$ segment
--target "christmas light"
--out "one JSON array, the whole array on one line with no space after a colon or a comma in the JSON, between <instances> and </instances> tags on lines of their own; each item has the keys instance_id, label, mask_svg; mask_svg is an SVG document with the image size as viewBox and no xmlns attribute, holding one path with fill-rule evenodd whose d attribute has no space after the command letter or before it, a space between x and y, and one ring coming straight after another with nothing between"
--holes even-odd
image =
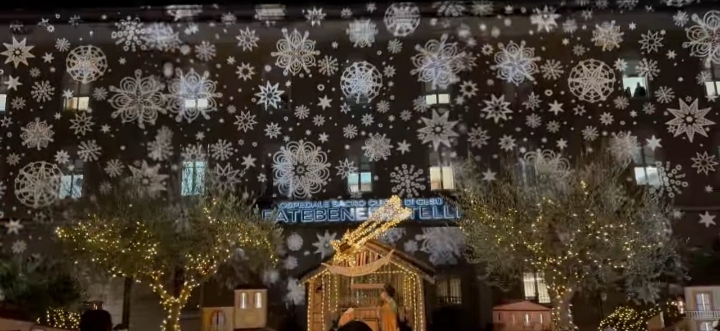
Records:
<instances>
[{"instance_id":1,"label":"christmas light","mask_svg":"<svg viewBox=\"0 0 720 331\"><path fill-rule=\"evenodd\" d=\"M359 225L356 229L347 231L340 240L334 240L330 242L335 251L334 259L335 263L347 262L352 264L355 263L354 258L356 252L369 240L378 238L389 229L395 226L412 215L412 211L408 208L404 207L401 200L398 196L392 196L386 203L373 212L368 219Z\"/></svg>"},{"instance_id":2,"label":"christmas light","mask_svg":"<svg viewBox=\"0 0 720 331\"><path fill-rule=\"evenodd\" d=\"M456 194L457 208L463 212L463 218L459 223L469 249L468 260L483 265L488 281L499 283L508 280L520 279L524 272L535 272L542 277L547 286L553 308L552 314L555 331L575 330L571 310L571 299L580 291L614 286L618 279L626 280L625 289L637 299L648 300L637 296L660 283L656 280L658 274L678 276L684 274L676 243L670 236L669 204L642 187L637 187L626 180L628 168L602 152L582 161L573 169L562 169L546 166L563 163L554 158L536 161L541 167L531 167L529 171L517 172L515 164L506 164L497 180L491 182L483 181L473 164L469 163L457 172L461 189ZM538 158L547 157L537 153Z\"/></svg>"},{"instance_id":3,"label":"christmas light","mask_svg":"<svg viewBox=\"0 0 720 331\"><path fill-rule=\"evenodd\" d=\"M58 329L75 330L79 329L80 314L76 312L67 311L62 309L54 309L50 308L52 309L47 310L46 315L44 321L39 318L37 321L38 324L46 325Z\"/></svg>"},{"instance_id":4,"label":"christmas light","mask_svg":"<svg viewBox=\"0 0 720 331\"><path fill-rule=\"evenodd\" d=\"M599 325L598 330L603 331L610 327L617 331L645 331L649 328L647 322L652 318L663 313L663 318L669 326L673 324L668 321L672 321L681 316L677 306L677 302L673 301L669 301L649 307L641 308L643 307L622 306L617 308L609 315L602 320Z\"/></svg>"},{"instance_id":5,"label":"christmas light","mask_svg":"<svg viewBox=\"0 0 720 331\"><path fill-rule=\"evenodd\" d=\"M276 225L263 219L254 206L254 201L230 195L211 194L186 200L183 205L184 212L188 225L186 231L177 231L175 224L178 216L161 207L162 199L138 199L133 195L120 192L107 201L97 204L91 213L70 225L59 227L56 231L57 236L69 249L78 262L86 262L107 270L114 277L129 277L139 282L146 282L160 297L160 302L167 315L161 326L166 331L179 331L180 310L185 306L193 289L216 273L219 267L240 249L246 258L245 262L249 270L261 270L268 264L276 263L278 258L275 254L280 232Z\"/></svg>"}]
</instances>

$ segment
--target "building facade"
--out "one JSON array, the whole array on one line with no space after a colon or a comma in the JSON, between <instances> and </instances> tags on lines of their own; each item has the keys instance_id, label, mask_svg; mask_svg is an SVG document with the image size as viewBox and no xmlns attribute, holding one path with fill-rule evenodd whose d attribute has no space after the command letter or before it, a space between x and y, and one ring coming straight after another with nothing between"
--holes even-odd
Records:
<instances>
[{"instance_id":1,"label":"building facade","mask_svg":"<svg viewBox=\"0 0 720 331\"><path fill-rule=\"evenodd\" d=\"M8 21L1 32L0 101L0 209L6 232L0 232L4 251L19 255L51 255L53 219L46 208L88 195L107 193L118 178L139 177L160 194L199 195L207 169L229 186L239 186L257 195L263 209L279 208L279 220L285 224L287 256L278 270L270 270L264 275L273 303L303 306L306 292L297 279L333 253L329 243L393 194L401 196L414 210L413 218L381 240L432 265L438 270L436 305L457 304L467 307L468 325L481 326L492 322L491 306L501 298L475 278L473 269L463 265L463 239L452 223L458 213L442 200L456 188L452 164L469 156L481 161L485 180L494 180L501 158L569 160L609 139L627 141L634 160L636 184L650 186L676 203L678 220L675 235L697 245L709 244L718 236L716 226L719 146L717 98L720 87L720 12L693 0L582 0L522 6L491 1L379 4L313 7L258 6L254 7L193 6L126 10L93 10L27 15ZM544 302L548 299L542 280L530 273L519 287L526 298ZM156 308L137 308L137 315L160 311ZM155 327L144 320L136 328Z\"/></svg>"}]
</instances>

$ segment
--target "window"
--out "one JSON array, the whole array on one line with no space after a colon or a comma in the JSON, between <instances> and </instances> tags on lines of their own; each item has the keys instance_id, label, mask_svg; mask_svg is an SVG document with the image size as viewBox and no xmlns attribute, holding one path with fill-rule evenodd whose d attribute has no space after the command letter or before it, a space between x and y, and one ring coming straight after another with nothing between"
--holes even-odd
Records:
<instances>
[{"instance_id":1,"label":"window","mask_svg":"<svg viewBox=\"0 0 720 331\"><path fill-rule=\"evenodd\" d=\"M64 79L63 90L64 102L63 109L70 111L89 111L90 96L92 92L91 84L83 84L73 79L70 75L66 73Z\"/></svg>"},{"instance_id":2,"label":"window","mask_svg":"<svg viewBox=\"0 0 720 331\"><path fill-rule=\"evenodd\" d=\"M348 193L353 194L365 193L372 192L373 184L373 163L364 153L361 148L361 144L357 143L352 146L348 152L348 160L352 161L357 166L357 172L350 174L346 177Z\"/></svg>"},{"instance_id":3,"label":"window","mask_svg":"<svg viewBox=\"0 0 720 331\"><path fill-rule=\"evenodd\" d=\"M448 190L455 190L454 179L454 170L452 166L453 152L446 148L441 147L436 151L430 151L430 166L429 171L430 173L431 191Z\"/></svg>"},{"instance_id":4,"label":"window","mask_svg":"<svg viewBox=\"0 0 720 331\"><path fill-rule=\"evenodd\" d=\"M524 324L525 326L529 326L531 322L531 318L529 313L525 313L524 316Z\"/></svg>"},{"instance_id":5,"label":"window","mask_svg":"<svg viewBox=\"0 0 720 331\"><path fill-rule=\"evenodd\" d=\"M539 316L539 324L543 324L544 320L543 319L543 313L540 313Z\"/></svg>"},{"instance_id":6,"label":"window","mask_svg":"<svg viewBox=\"0 0 720 331\"><path fill-rule=\"evenodd\" d=\"M655 155L655 151L647 145L645 145L636 150L633 156L635 178L637 185L645 185L658 186L661 184L658 170L655 164L656 160Z\"/></svg>"},{"instance_id":7,"label":"window","mask_svg":"<svg viewBox=\"0 0 720 331\"><path fill-rule=\"evenodd\" d=\"M623 85L624 93L627 97L632 98L640 98L644 99L649 97L650 93L648 82L646 78L639 76L637 69L636 69L640 62L639 60L625 60L627 64L626 70L623 74Z\"/></svg>"},{"instance_id":8,"label":"window","mask_svg":"<svg viewBox=\"0 0 720 331\"><path fill-rule=\"evenodd\" d=\"M65 101L65 110L88 111L89 107L89 97L85 96L81 96L83 97L75 97L67 98Z\"/></svg>"},{"instance_id":9,"label":"window","mask_svg":"<svg viewBox=\"0 0 720 331\"><path fill-rule=\"evenodd\" d=\"M255 308L262 308L262 293L260 292L256 292L255 295Z\"/></svg>"},{"instance_id":10,"label":"window","mask_svg":"<svg viewBox=\"0 0 720 331\"><path fill-rule=\"evenodd\" d=\"M539 303L550 303L550 299L547 287L545 283L543 278L535 273L532 272L528 273L524 273L523 277L524 293L526 300L532 301L536 301Z\"/></svg>"},{"instance_id":11,"label":"window","mask_svg":"<svg viewBox=\"0 0 720 331\"><path fill-rule=\"evenodd\" d=\"M241 309L246 309L247 307L247 293L243 292L241 293L240 308Z\"/></svg>"},{"instance_id":12,"label":"window","mask_svg":"<svg viewBox=\"0 0 720 331\"><path fill-rule=\"evenodd\" d=\"M204 192L205 185L206 161L183 161L181 191L181 195L184 196L198 195Z\"/></svg>"},{"instance_id":13,"label":"window","mask_svg":"<svg viewBox=\"0 0 720 331\"><path fill-rule=\"evenodd\" d=\"M425 102L428 106L441 105L448 105L452 102L450 101L451 95L449 88L441 89L437 87L433 88L432 83L425 83L424 88L424 96Z\"/></svg>"},{"instance_id":14,"label":"window","mask_svg":"<svg viewBox=\"0 0 720 331\"><path fill-rule=\"evenodd\" d=\"M65 165L63 171L61 178L60 186L58 196L61 199L77 199L82 197L84 173L84 162L78 159L76 160L72 160Z\"/></svg>"},{"instance_id":15,"label":"window","mask_svg":"<svg viewBox=\"0 0 720 331\"><path fill-rule=\"evenodd\" d=\"M462 304L461 279L456 277L451 278L441 279L436 282L437 296L440 304Z\"/></svg>"},{"instance_id":16,"label":"window","mask_svg":"<svg viewBox=\"0 0 720 331\"><path fill-rule=\"evenodd\" d=\"M192 113L195 112L206 110L208 109L208 99L202 98L200 99L185 99L184 102L184 108Z\"/></svg>"},{"instance_id":17,"label":"window","mask_svg":"<svg viewBox=\"0 0 720 331\"><path fill-rule=\"evenodd\" d=\"M714 331L713 322L708 321L704 321L699 323L699 331Z\"/></svg>"},{"instance_id":18,"label":"window","mask_svg":"<svg viewBox=\"0 0 720 331\"><path fill-rule=\"evenodd\" d=\"M712 309L712 305L710 295L710 293L697 293L695 294L696 302L696 306L698 311L711 311Z\"/></svg>"},{"instance_id":19,"label":"window","mask_svg":"<svg viewBox=\"0 0 720 331\"><path fill-rule=\"evenodd\" d=\"M0 94L0 114L2 114L6 112L6 110L7 94L2 93L4 94Z\"/></svg>"},{"instance_id":20,"label":"window","mask_svg":"<svg viewBox=\"0 0 720 331\"><path fill-rule=\"evenodd\" d=\"M709 59L704 61L703 62L703 67L706 77L705 85L706 95L709 96L720 96L720 66L713 64Z\"/></svg>"}]
</instances>

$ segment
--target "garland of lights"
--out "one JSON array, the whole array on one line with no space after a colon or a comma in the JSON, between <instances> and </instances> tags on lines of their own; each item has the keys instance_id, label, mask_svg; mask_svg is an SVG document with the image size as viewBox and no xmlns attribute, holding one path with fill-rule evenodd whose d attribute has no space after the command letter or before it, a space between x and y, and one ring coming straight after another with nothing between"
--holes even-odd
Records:
<instances>
[{"instance_id":1,"label":"garland of lights","mask_svg":"<svg viewBox=\"0 0 720 331\"><path fill-rule=\"evenodd\" d=\"M187 203L186 210L192 229L179 233L173 226L174 219L165 209L156 207L161 201L150 199L138 199L131 195L115 194L108 205L98 205L97 211L70 225L59 227L56 231L57 236L67 247L77 260L90 263L107 271L114 277L129 277L139 282L146 282L159 297L166 316L162 323L163 330L179 331L180 312L187 302L193 289L216 273L219 267L241 248L245 254L257 254L248 260L248 268L267 263L276 263L278 259L275 253L279 232L276 225L263 219L255 210L253 201L233 196L218 196L209 194ZM170 285L179 280L179 286Z\"/></svg>"},{"instance_id":2,"label":"garland of lights","mask_svg":"<svg viewBox=\"0 0 720 331\"><path fill-rule=\"evenodd\" d=\"M647 321L663 312L665 319L673 319L679 316L680 314L676 301L667 301L645 309L639 307L623 306L617 308L600 322L598 329L600 331L604 331L609 327L617 331L647 331Z\"/></svg>"},{"instance_id":3,"label":"garland of lights","mask_svg":"<svg viewBox=\"0 0 720 331\"><path fill-rule=\"evenodd\" d=\"M61 309L52 309L47 310L44 321L38 318L37 323L49 326L55 328L60 329L71 330L75 330L79 329L80 319L80 314L76 312L68 311Z\"/></svg>"}]
</instances>

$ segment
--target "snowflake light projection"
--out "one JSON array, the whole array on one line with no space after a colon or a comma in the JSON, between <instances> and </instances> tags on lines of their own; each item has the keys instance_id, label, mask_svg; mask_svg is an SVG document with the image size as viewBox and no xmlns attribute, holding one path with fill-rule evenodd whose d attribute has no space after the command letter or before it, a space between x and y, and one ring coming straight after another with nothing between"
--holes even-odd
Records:
<instances>
[{"instance_id":1,"label":"snowflake light projection","mask_svg":"<svg viewBox=\"0 0 720 331\"><path fill-rule=\"evenodd\" d=\"M310 197L314 194L319 193L326 184L329 176L329 165L326 153L310 142L301 140L289 143L273 155L273 174L274 182L282 192L287 192L287 196L298 198L306 198Z\"/></svg>"},{"instance_id":2,"label":"snowflake light projection","mask_svg":"<svg viewBox=\"0 0 720 331\"><path fill-rule=\"evenodd\" d=\"M382 86L382 76L380 72L375 66L368 62L364 61L353 63L343 71L340 82L343 94L348 98L352 98L356 101L370 102L378 95Z\"/></svg>"},{"instance_id":3,"label":"snowflake light projection","mask_svg":"<svg viewBox=\"0 0 720 331\"><path fill-rule=\"evenodd\" d=\"M284 37L277 41L277 52L271 52L271 56L277 57L276 64L278 67L283 68L285 73L296 75L302 71L306 73L310 73L310 69L316 65L315 56L319 56L320 52L315 50L315 41L308 39L309 33L307 31L302 34L296 29L289 33L287 29L283 29L282 32Z\"/></svg>"},{"instance_id":4,"label":"snowflake light projection","mask_svg":"<svg viewBox=\"0 0 720 331\"><path fill-rule=\"evenodd\" d=\"M60 182L62 174L60 170L56 165L42 161L30 163L23 167L18 173L15 179L14 189L15 195L20 202L29 207L34 208L40 208L52 205L58 197L58 193L60 189Z\"/></svg>"},{"instance_id":5,"label":"snowflake light projection","mask_svg":"<svg viewBox=\"0 0 720 331\"><path fill-rule=\"evenodd\" d=\"M457 43L453 42L448 42L448 34L443 34L439 40L431 40L426 43L424 47L416 45L415 49L418 53L411 58L413 64L416 68L411 70L411 74L418 76L418 81L430 83L433 89L439 88L443 89L459 81L458 73L465 69L466 58L466 52L460 52Z\"/></svg>"},{"instance_id":6,"label":"snowflake light projection","mask_svg":"<svg viewBox=\"0 0 720 331\"><path fill-rule=\"evenodd\" d=\"M405 198L425 198L439 196L429 183L430 168L450 163L443 160L429 166L427 153L478 158L488 165L481 170L484 183L500 178L495 162L509 156L555 177L564 178L575 151L598 152L596 145L608 140L619 145L611 152L628 164L642 154L649 174L661 173L657 193L691 205L686 199L710 197L719 189L708 181L717 167L713 143L720 114L713 110L718 95L714 72L720 61L720 12L686 0L661 0L641 5L637 0L591 1L584 12L547 4L511 8L528 15L512 15L496 1L377 4L332 11L315 5L297 9L259 5L254 22L244 22L233 9L220 6L199 16L201 7L169 8L170 20L155 20L141 9L107 13L108 30L79 20L82 14L9 26L11 33L1 45L5 108L0 108L1 160L7 178L0 178L0 214L27 222L51 218L35 210L58 202L55 178L84 174L83 196L108 193L118 180L134 179L144 183L148 195L168 194L181 179L184 167L196 163L215 178L206 182L228 192L242 185L275 199L348 199L383 198L382 193L396 193ZM309 263L332 253L329 243L314 245L316 232L325 239L342 233L319 228L288 235L286 270L267 272L281 286ZM438 264L458 262L456 248L430 238L418 227L411 225L387 235L397 247ZM672 10L652 26L640 24L647 10ZM289 302L302 302L302 284L290 284ZM349 192L348 183L363 180L364 191ZM205 24L205 14L214 16L219 22ZM28 252L34 249L33 241L25 240ZM10 251L14 243L4 241L2 247ZM299 13L300 20L284 20ZM87 173L89 166L101 171Z\"/></svg>"},{"instance_id":7,"label":"snowflake light projection","mask_svg":"<svg viewBox=\"0 0 720 331\"><path fill-rule=\"evenodd\" d=\"M206 119L210 118L209 113L213 112L217 110L217 103L216 99L222 97L222 92L216 92L217 85L215 81L211 80L209 72L206 71L201 75L192 69L184 73L179 67L176 71L176 77L171 82L169 86L169 107L172 112L177 113L175 119L179 122L184 119L188 122L192 122L200 116Z\"/></svg>"},{"instance_id":8,"label":"snowflake light projection","mask_svg":"<svg viewBox=\"0 0 720 331\"><path fill-rule=\"evenodd\" d=\"M569 88L572 94L584 101L592 103L603 101L612 93L615 81L615 75L611 68L603 62L593 59L588 59L580 62L573 68L568 79Z\"/></svg>"},{"instance_id":9,"label":"snowflake light projection","mask_svg":"<svg viewBox=\"0 0 720 331\"><path fill-rule=\"evenodd\" d=\"M90 45L83 46L80 46L74 49L69 53L66 61L67 73L75 80L85 84L92 82L103 76L108 67L106 56L100 48Z\"/></svg>"}]
</instances>

